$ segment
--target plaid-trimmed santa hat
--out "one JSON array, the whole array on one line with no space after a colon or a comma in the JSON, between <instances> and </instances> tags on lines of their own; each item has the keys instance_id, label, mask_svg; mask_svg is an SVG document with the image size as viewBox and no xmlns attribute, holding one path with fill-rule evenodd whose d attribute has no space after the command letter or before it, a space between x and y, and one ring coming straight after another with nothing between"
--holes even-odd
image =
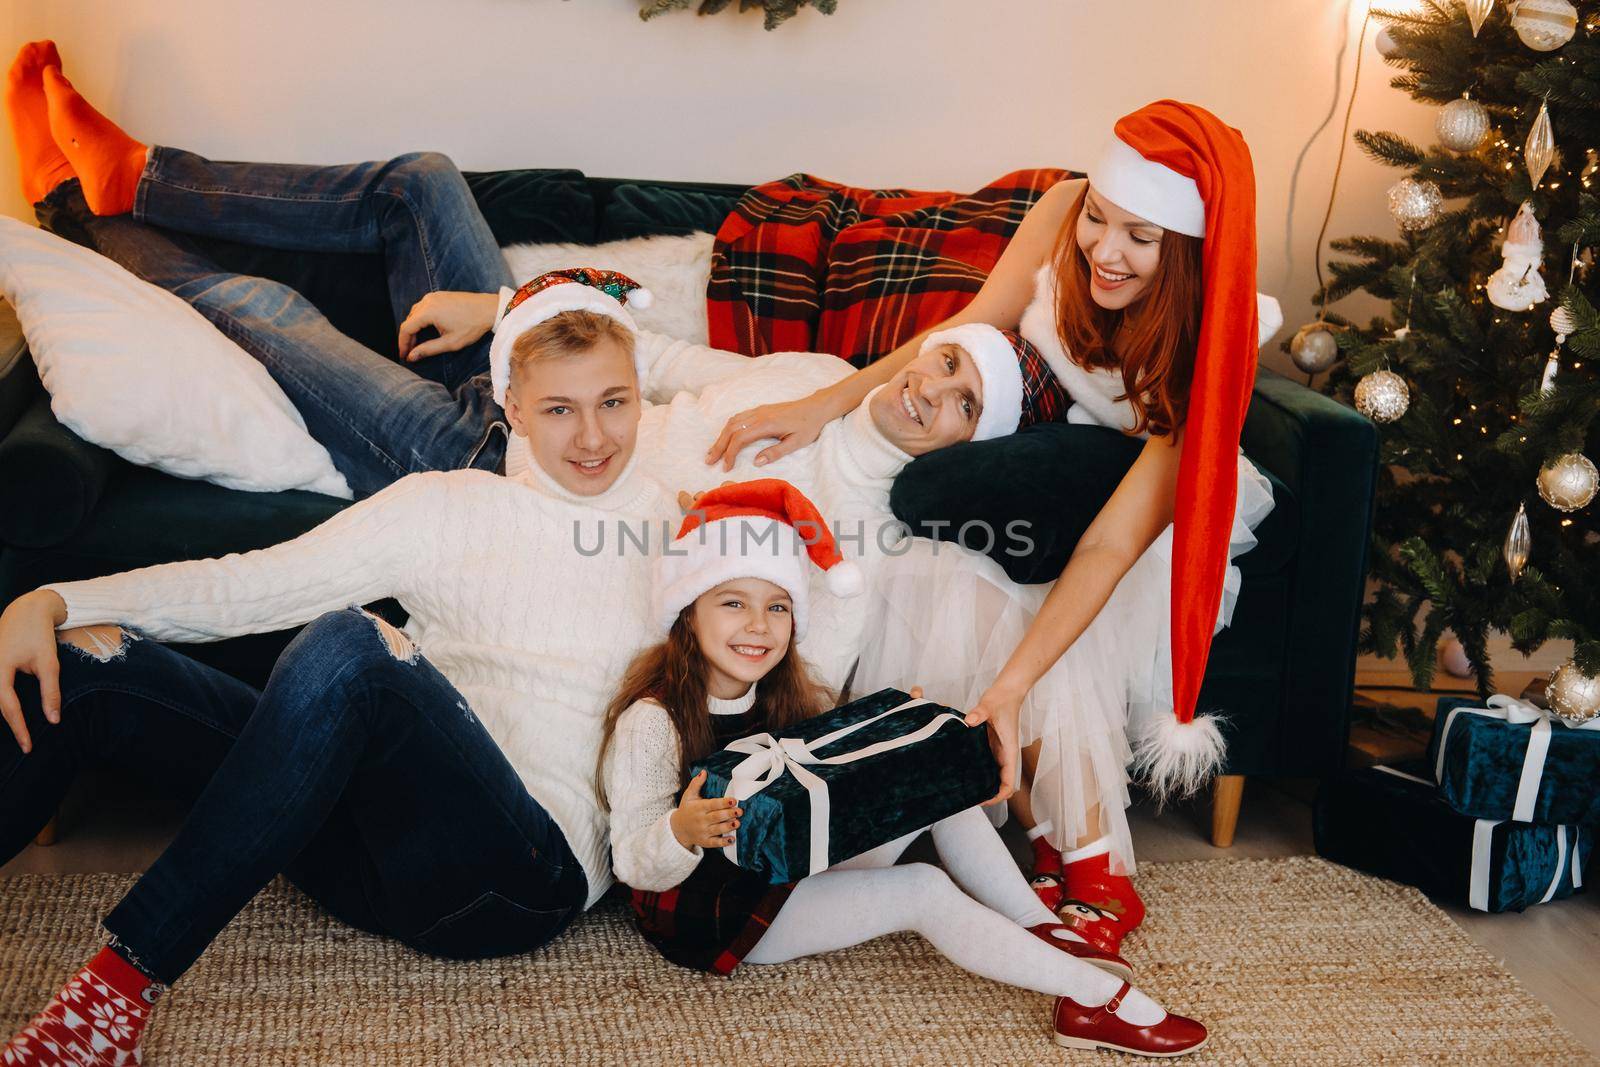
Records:
<instances>
[{"instance_id":1,"label":"plaid-trimmed santa hat","mask_svg":"<svg viewBox=\"0 0 1600 1067\"><path fill-rule=\"evenodd\" d=\"M1254 173L1250 152L1241 134L1204 108L1163 99L1121 118L1088 179L1096 194L1158 226L1202 239L1203 289L1200 325L1176 489L1172 567L1171 637L1174 711L1149 725L1135 745L1135 765L1158 791L1192 792L1220 767L1225 746L1214 716L1196 716L1197 702L1219 613L1237 497L1237 466L1241 433L1254 382L1259 341Z\"/></svg>"},{"instance_id":2,"label":"plaid-trimmed santa hat","mask_svg":"<svg viewBox=\"0 0 1600 1067\"><path fill-rule=\"evenodd\" d=\"M1072 402L1047 363L1030 342L1015 331L1000 329L987 323L973 322L934 332L920 345L919 354L945 344L955 345L967 353L977 367L983 389L980 419L971 439L980 441L1003 437L1033 423L1055 421Z\"/></svg>"},{"instance_id":3,"label":"plaid-trimmed santa hat","mask_svg":"<svg viewBox=\"0 0 1600 1067\"><path fill-rule=\"evenodd\" d=\"M794 641L803 638L809 616L809 566L823 570L830 594L851 598L864 590L864 578L859 567L841 556L833 533L814 504L792 484L779 479L761 479L727 485L704 493L685 517L676 538L655 562L653 612L659 631L668 633L683 609L707 591L737 578L760 578L774 583L790 594L794 618Z\"/></svg>"},{"instance_id":4,"label":"plaid-trimmed santa hat","mask_svg":"<svg viewBox=\"0 0 1600 1067\"><path fill-rule=\"evenodd\" d=\"M511 354L516 341L526 331L560 313L578 310L595 312L615 319L636 335L638 327L625 307L648 308L653 300L650 291L629 277L616 271L580 267L547 272L525 283L510 297L496 326L490 352L491 383L495 401L503 407L509 382ZM636 352L635 366L642 380L645 371Z\"/></svg>"}]
</instances>

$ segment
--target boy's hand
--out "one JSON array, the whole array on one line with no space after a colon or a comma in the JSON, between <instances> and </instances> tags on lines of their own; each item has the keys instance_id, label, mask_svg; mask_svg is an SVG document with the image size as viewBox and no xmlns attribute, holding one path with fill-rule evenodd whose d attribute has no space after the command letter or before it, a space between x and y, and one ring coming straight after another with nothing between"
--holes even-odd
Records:
<instances>
[{"instance_id":1,"label":"boy's hand","mask_svg":"<svg viewBox=\"0 0 1600 1067\"><path fill-rule=\"evenodd\" d=\"M703 798L700 793L708 774L703 769L690 782L682 795L679 805L670 816L670 824L675 837L685 849L700 848L720 848L734 843L734 834L742 810L731 797Z\"/></svg>"},{"instance_id":2,"label":"boy's hand","mask_svg":"<svg viewBox=\"0 0 1600 1067\"><path fill-rule=\"evenodd\" d=\"M460 350L474 343L493 328L499 299L498 294L435 291L426 295L414 305L401 325L399 333L399 358L405 362L413 362L434 355ZM416 338L422 330L432 327L440 336L419 343Z\"/></svg>"}]
</instances>

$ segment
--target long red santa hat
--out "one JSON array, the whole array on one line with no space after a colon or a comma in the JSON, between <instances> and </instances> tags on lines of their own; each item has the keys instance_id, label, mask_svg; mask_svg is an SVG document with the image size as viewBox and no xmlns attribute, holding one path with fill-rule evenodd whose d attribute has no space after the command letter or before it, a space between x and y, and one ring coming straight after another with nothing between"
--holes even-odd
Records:
<instances>
[{"instance_id":1,"label":"long red santa hat","mask_svg":"<svg viewBox=\"0 0 1600 1067\"><path fill-rule=\"evenodd\" d=\"M1258 344L1254 173L1250 152L1241 134L1201 107L1163 99L1122 117L1089 180L1097 195L1161 227L1203 239L1203 300L1175 503L1171 620L1173 712L1145 729L1136 744L1136 767L1159 792L1192 791L1220 767L1225 747L1214 716L1196 716L1197 701L1219 615L1237 495L1237 467L1241 433L1254 382Z\"/></svg>"}]
</instances>

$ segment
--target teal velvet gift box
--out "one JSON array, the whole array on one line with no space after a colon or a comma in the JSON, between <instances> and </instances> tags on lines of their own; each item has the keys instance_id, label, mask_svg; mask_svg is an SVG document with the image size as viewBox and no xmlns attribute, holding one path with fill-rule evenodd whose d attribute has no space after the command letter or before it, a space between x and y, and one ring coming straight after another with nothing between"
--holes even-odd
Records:
<instances>
[{"instance_id":1,"label":"teal velvet gift box","mask_svg":"<svg viewBox=\"0 0 1600 1067\"><path fill-rule=\"evenodd\" d=\"M1571 824L1595 825L1600 819L1600 729L1574 729L1530 706L1506 697L1491 697L1488 703L1451 696L1439 700L1427 760L1441 799L1461 814L1480 819L1494 819L1550 825Z\"/></svg>"},{"instance_id":2,"label":"teal velvet gift box","mask_svg":"<svg viewBox=\"0 0 1600 1067\"><path fill-rule=\"evenodd\" d=\"M1520 911L1531 905L1567 897L1582 889L1592 844L1588 830L1577 826L1544 826L1467 817L1455 811L1438 796L1427 764L1418 762L1391 767L1372 767L1350 772L1322 784L1313 809L1315 848L1324 858L1385 878L1415 886L1429 895L1489 912Z\"/></svg>"},{"instance_id":3,"label":"teal velvet gift box","mask_svg":"<svg viewBox=\"0 0 1600 1067\"><path fill-rule=\"evenodd\" d=\"M790 883L927 826L996 795L1000 776L984 729L966 727L959 712L889 688L783 730L780 736L759 734L736 741L695 764L690 773L707 772L703 796L737 796L743 809L732 861L763 876L772 884Z\"/></svg>"}]
</instances>

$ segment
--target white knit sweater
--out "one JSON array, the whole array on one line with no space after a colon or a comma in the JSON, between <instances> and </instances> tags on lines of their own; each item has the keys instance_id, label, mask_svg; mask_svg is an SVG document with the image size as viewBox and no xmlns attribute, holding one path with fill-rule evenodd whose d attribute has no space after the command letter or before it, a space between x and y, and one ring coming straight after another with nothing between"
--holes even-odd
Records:
<instances>
[{"instance_id":1,"label":"white knit sweater","mask_svg":"<svg viewBox=\"0 0 1600 1067\"><path fill-rule=\"evenodd\" d=\"M648 629L649 558L638 552L585 555L578 550L574 531L582 524L584 544L593 545L596 522L659 523L666 506L655 483L632 463L604 495L582 498L566 492L535 466L513 480L478 471L414 474L341 512L299 538L271 548L217 559L166 564L82 582L51 585L67 604L66 627L120 622L159 640L206 641L300 625L326 612L393 596L410 614L405 630L427 658L456 687L513 765L530 793L553 817L587 874L591 906L611 884L605 824L593 786L603 712L630 658L656 638Z\"/></svg>"},{"instance_id":2,"label":"white knit sweater","mask_svg":"<svg viewBox=\"0 0 1600 1067\"><path fill-rule=\"evenodd\" d=\"M673 500L679 491L702 492L727 482L776 477L790 482L811 498L836 533L842 532L841 552L861 566L870 587L877 565L900 540L902 530L888 507L893 480L912 458L888 440L872 422L866 401L845 417L828 424L817 441L765 466L755 466L754 457L772 441L765 439L744 448L731 471L704 462L705 455L730 417L753 406L800 399L851 374L854 368L835 356L813 353L782 353L753 358L644 331L638 335L639 354L647 373L641 387L648 405L642 415L637 446L640 465ZM810 592L811 622L800 651L828 686L840 690L861 650L870 597L836 598L815 575ZM507 457L508 476L530 466L525 440L514 436Z\"/></svg>"},{"instance_id":3,"label":"white knit sweater","mask_svg":"<svg viewBox=\"0 0 1600 1067\"><path fill-rule=\"evenodd\" d=\"M682 883L704 855L701 847L684 848L674 835L669 820L681 797L678 734L665 709L654 701L640 700L621 714L605 759L603 779L610 808L610 839L616 879L634 889L661 893ZM733 700L707 699L712 715L746 713L754 705L757 689L753 685L744 697Z\"/></svg>"}]
</instances>

